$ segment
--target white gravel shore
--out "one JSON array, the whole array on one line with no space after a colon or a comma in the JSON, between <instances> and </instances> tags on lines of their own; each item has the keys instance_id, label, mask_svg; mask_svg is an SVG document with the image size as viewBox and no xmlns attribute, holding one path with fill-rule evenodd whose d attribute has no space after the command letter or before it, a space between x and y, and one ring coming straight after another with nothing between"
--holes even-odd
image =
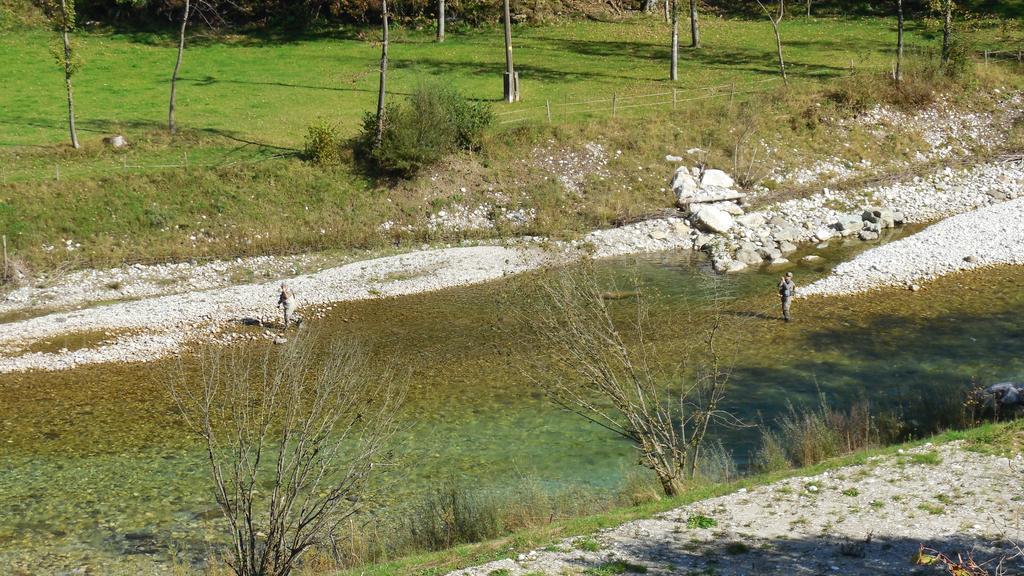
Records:
<instances>
[{"instance_id":1,"label":"white gravel shore","mask_svg":"<svg viewBox=\"0 0 1024 576\"><path fill-rule=\"evenodd\" d=\"M959 271L1003 264L1024 265L1024 198L1019 198L948 218L909 237L874 248L836 267L829 276L800 290L802 296L848 294L889 286L909 285Z\"/></svg>"},{"instance_id":2,"label":"white gravel shore","mask_svg":"<svg viewBox=\"0 0 1024 576\"><path fill-rule=\"evenodd\" d=\"M914 566L913 558L923 544L953 557L971 554L977 562L1004 559L1005 574L1020 574L1024 564L1013 543L1021 541L1020 521L1022 491L1019 479L1020 456L1010 459L968 451L958 442L935 447L926 445L897 455L871 458L865 464L826 472L812 477L797 477L684 506L649 519L635 521L585 537L567 539L554 546L452 573L451 576L486 576L500 573L509 576L641 573L654 574L712 574L720 576L782 576L805 575L870 576L897 574L946 574L936 566Z\"/></svg>"},{"instance_id":3,"label":"white gravel shore","mask_svg":"<svg viewBox=\"0 0 1024 576\"><path fill-rule=\"evenodd\" d=\"M0 373L33 370L62 370L85 364L115 361L135 362L152 360L177 351L183 344L203 339L214 339L227 326L244 318L279 319L276 307L279 281L210 289L117 303L81 310L53 313L25 320L0 324ZM300 304L299 314L312 307L343 301L410 294L488 281L534 269L551 260L551 255L539 249L480 246L424 251L354 263L287 280ZM25 346L34 342L76 332L106 332L110 334L109 344L69 351L23 353Z\"/></svg>"}]
</instances>

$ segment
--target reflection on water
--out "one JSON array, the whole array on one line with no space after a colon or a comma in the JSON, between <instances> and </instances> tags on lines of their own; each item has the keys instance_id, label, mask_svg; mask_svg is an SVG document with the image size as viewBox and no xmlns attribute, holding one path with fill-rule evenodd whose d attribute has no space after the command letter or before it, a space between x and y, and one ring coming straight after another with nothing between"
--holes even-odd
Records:
<instances>
[{"instance_id":1,"label":"reflection on water","mask_svg":"<svg viewBox=\"0 0 1024 576\"><path fill-rule=\"evenodd\" d=\"M160 382L173 361L141 366L95 366L62 373L0 376L0 565L13 565L30 574L84 566L147 566L176 549L202 553L216 539L202 454L185 432ZM609 433L552 407L522 376L513 361L526 342L509 317L524 303L501 282L409 297L338 305L316 329L328 340L354 338L408 374L411 386L408 414L411 426L403 437L403 480L388 486L392 502L410 502L433 485L457 476L478 486L501 489L528 477L554 489L580 485L612 490L636 464L629 445ZM937 395L931 392L1024 377L1024 291L1020 291L1024 268L945 278L921 292L890 291L826 300L797 301L794 324L778 321L774 271L740 275L723 280L734 299L726 312L741 319L743 346L735 366L728 408L747 420L770 419L790 401L813 401L820 389L837 404L864 397L878 405L922 403ZM696 276L708 273L690 254L666 254L600 264L609 284L628 287L635 276L662 295L652 303L653 338L668 345L691 334L677 310L684 296L696 295ZM750 451L756 430L731 431L724 437L736 458L743 460ZM820 263L817 270L797 268L797 282L805 283L827 271ZM829 253L831 263L850 256L851 247Z\"/></svg>"}]
</instances>

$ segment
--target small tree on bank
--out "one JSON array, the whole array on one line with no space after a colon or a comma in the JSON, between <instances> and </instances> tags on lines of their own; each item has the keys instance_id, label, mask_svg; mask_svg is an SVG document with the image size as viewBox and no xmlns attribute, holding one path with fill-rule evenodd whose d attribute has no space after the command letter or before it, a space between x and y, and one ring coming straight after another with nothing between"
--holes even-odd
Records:
<instances>
[{"instance_id":1,"label":"small tree on bank","mask_svg":"<svg viewBox=\"0 0 1024 576\"><path fill-rule=\"evenodd\" d=\"M512 41L512 30L511 19L510 0L503 0L503 23L506 63L506 67L504 75L504 98L506 102L511 103L516 102L520 100L519 82L514 67Z\"/></svg>"},{"instance_id":2,"label":"small tree on bank","mask_svg":"<svg viewBox=\"0 0 1024 576\"><path fill-rule=\"evenodd\" d=\"M171 76L168 115L168 130L173 133L177 130L175 115L177 82L183 59L186 43L186 32L191 18L198 12L209 26L213 26L215 19L218 19L214 4L205 0L184 0L182 8L181 24L179 30L178 46L176 62Z\"/></svg>"},{"instance_id":3,"label":"small tree on bank","mask_svg":"<svg viewBox=\"0 0 1024 576\"><path fill-rule=\"evenodd\" d=\"M700 37L698 17L698 7L697 0L690 0L689 6L690 12L691 38L691 48L700 48Z\"/></svg>"},{"instance_id":4,"label":"small tree on bank","mask_svg":"<svg viewBox=\"0 0 1024 576\"><path fill-rule=\"evenodd\" d=\"M437 17L437 31L436 38L437 42L442 42L445 40L446 10L446 4L445 0L438 0Z\"/></svg>"},{"instance_id":5,"label":"small tree on bank","mask_svg":"<svg viewBox=\"0 0 1024 576\"><path fill-rule=\"evenodd\" d=\"M776 41L778 62L781 76L788 87L788 79L786 71L783 50L783 46L780 29L780 25L785 13L785 7L784 0L778 0L778 8L774 16L760 0L756 0L771 23Z\"/></svg>"},{"instance_id":6,"label":"small tree on bank","mask_svg":"<svg viewBox=\"0 0 1024 576\"><path fill-rule=\"evenodd\" d=\"M54 51L54 56L59 66L63 69L68 113L68 124L72 148L80 148L75 122L73 87L72 78L79 68L79 64L75 57L70 40L70 33L74 31L76 26L76 14L74 0L61 0L57 1L49 0L46 5L46 14L53 29L59 33L62 43L62 48Z\"/></svg>"},{"instance_id":7,"label":"small tree on bank","mask_svg":"<svg viewBox=\"0 0 1024 576\"><path fill-rule=\"evenodd\" d=\"M376 116L376 127L374 141L375 148L380 145L383 137L386 109L385 103L386 93L386 85L388 62L389 32L389 20L387 0L382 0L382 47L379 71L379 86Z\"/></svg>"},{"instance_id":8,"label":"small tree on bank","mask_svg":"<svg viewBox=\"0 0 1024 576\"><path fill-rule=\"evenodd\" d=\"M670 0L671 44L670 69L670 81L678 81L678 60L679 42L678 19L678 0Z\"/></svg>"},{"instance_id":9,"label":"small tree on bank","mask_svg":"<svg viewBox=\"0 0 1024 576\"><path fill-rule=\"evenodd\" d=\"M204 352L198 374L184 369L170 382L170 393L191 430L204 442L217 503L230 529L231 549L228 564L237 576L288 576L309 548L331 542L342 523L359 511L371 473L388 458L387 445L396 428L396 414L403 400L402 391L388 378L368 369L365 358L350 348L331 350L323 360L317 357L308 337L303 337L281 349L247 347Z\"/></svg>"},{"instance_id":10,"label":"small tree on bank","mask_svg":"<svg viewBox=\"0 0 1024 576\"><path fill-rule=\"evenodd\" d=\"M697 350L674 357L680 364L673 369L663 370L657 353L646 334L648 327L647 309L642 295L637 294L630 321L617 321L598 285L591 268L586 267L580 272L564 272L542 286L542 309L522 319L536 333L551 361L525 359L528 377L558 405L629 440L638 450L640 463L654 472L666 496L678 495L698 472L706 436L714 424L737 425L738 421L720 408L729 379L729 371L720 363L719 343L723 316L715 311L703 318L690 318L694 337L699 340ZM685 362L695 356L696 360L688 368Z\"/></svg>"},{"instance_id":11,"label":"small tree on bank","mask_svg":"<svg viewBox=\"0 0 1024 576\"><path fill-rule=\"evenodd\" d=\"M897 16L897 38L896 61L894 73L894 80L898 86L902 80L902 66L904 47L904 23L903 0L896 0Z\"/></svg>"}]
</instances>

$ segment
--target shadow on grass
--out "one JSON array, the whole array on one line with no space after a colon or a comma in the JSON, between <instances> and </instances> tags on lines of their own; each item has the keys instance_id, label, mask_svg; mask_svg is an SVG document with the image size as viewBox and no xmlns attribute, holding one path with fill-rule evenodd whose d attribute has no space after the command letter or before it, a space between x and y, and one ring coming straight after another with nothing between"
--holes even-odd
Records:
<instances>
[{"instance_id":1,"label":"shadow on grass","mask_svg":"<svg viewBox=\"0 0 1024 576\"><path fill-rule=\"evenodd\" d=\"M1018 573L1024 566L1010 542L998 538L993 542L989 537L961 534L924 540L909 537L870 538L873 527L870 523L855 530L860 534L856 539L826 535L815 537L808 536L755 540L745 537L719 538L707 543L676 537L644 537L615 548L622 558L615 573L634 573L667 570L671 573L694 574L748 574L784 576L830 574L858 575L877 574L938 574L937 566L917 566L913 560L922 544L956 559L959 553L966 559L970 555L994 574L999 563L1010 573ZM613 564L607 558L597 561L578 557L568 560L577 568L597 575ZM956 522L952 521L948 530L955 531Z\"/></svg>"}]
</instances>

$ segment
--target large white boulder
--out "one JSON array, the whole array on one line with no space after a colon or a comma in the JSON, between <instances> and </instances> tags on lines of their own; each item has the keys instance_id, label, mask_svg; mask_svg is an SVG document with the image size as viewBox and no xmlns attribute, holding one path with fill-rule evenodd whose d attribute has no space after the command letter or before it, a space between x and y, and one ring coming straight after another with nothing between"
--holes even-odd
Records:
<instances>
[{"instance_id":1,"label":"large white boulder","mask_svg":"<svg viewBox=\"0 0 1024 576\"><path fill-rule=\"evenodd\" d=\"M720 209L710 205L703 205L692 215L691 220L695 226L704 231L718 233L725 233L733 227L734 221L731 215Z\"/></svg>"},{"instance_id":2,"label":"large white boulder","mask_svg":"<svg viewBox=\"0 0 1024 576\"><path fill-rule=\"evenodd\" d=\"M724 171L716 169L709 169L704 171L703 175L700 181L700 185L703 187L709 187L732 188L735 184L734 180L726 173Z\"/></svg>"}]
</instances>

